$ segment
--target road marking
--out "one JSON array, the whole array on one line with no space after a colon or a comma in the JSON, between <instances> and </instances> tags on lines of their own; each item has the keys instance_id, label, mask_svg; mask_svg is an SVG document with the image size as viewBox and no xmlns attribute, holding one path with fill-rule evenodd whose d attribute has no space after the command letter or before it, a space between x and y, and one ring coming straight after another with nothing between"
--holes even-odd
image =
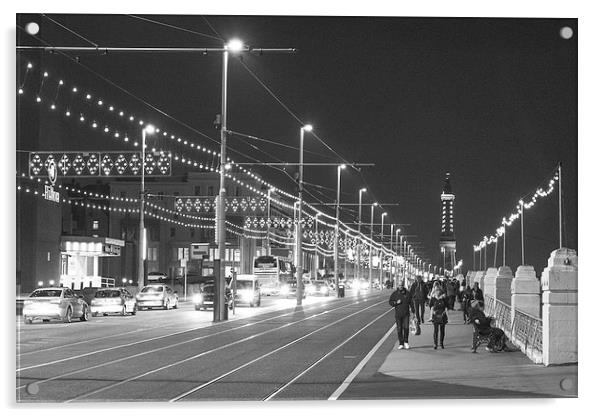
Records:
<instances>
[{"instance_id":1,"label":"road marking","mask_svg":"<svg viewBox=\"0 0 602 417\"><path fill-rule=\"evenodd\" d=\"M216 382L244 368L269 356L297 343L318 332L330 327L366 310L374 307L385 302L385 300L377 303L346 316L327 325L317 329L284 345L254 359L205 383L183 393L169 400L170 403L175 402Z\"/></svg>"},{"instance_id":2,"label":"road marking","mask_svg":"<svg viewBox=\"0 0 602 417\"><path fill-rule=\"evenodd\" d=\"M389 309L382 314L377 317L345 340L325 355L315 362L294 378L264 399L265 402L270 400L279 393L292 384L321 362L337 350L347 343L356 336L375 322L384 316L390 314ZM356 358L356 356L344 356L345 360L346 359Z\"/></svg>"},{"instance_id":3,"label":"road marking","mask_svg":"<svg viewBox=\"0 0 602 417\"><path fill-rule=\"evenodd\" d=\"M202 326L164 335L138 341L101 349L65 358L39 364L16 369L16 373L23 371L56 364L73 360L88 356L135 345L170 337L200 329L206 328L208 326ZM213 334L215 335L260 323L281 317L294 314L299 311L294 311L286 313L255 322L247 324L220 332ZM305 311L316 309L321 306L315 306L313 307L308 307ZM333 309L333 311L346 306L351 305L351 303ZM24 385L16 388L21 389ZM189 342L196 340L192 338ZM224 324L228 322L220 322Z\"/></svg>"},{"instance_id":4,"label":"road marking","mask_svg":"<svg viewBox=\"0 0 602 417\"><path fill-rule=\"evenodd\" d=\"M387 332L356 367L347 377L339 387L331 395L327 400L337 400L349 386L353 380L384 342L395 329L397 325L393 325Z\"/></svg>"},{"instance_id":5,"label":"road marking","mask_svg":"<svg viewBox=\"0 0 602 417\"><path fill-rule=\"evenodd\" d=\"M66 401L66 403L73 402L124 384L143 377L160 371L180 364L209 354L255 338L274 331L297 324L297 323L315 318L315 315L297 321L285 324L279 327L267 330L244 338L239 340L198 354L144 373L135 376L105 387L84 394ZM141 356L161 350L172 348L175 345L172 345L133 355L97 365L87 368L74 371L38 382L38 384L61 378L66 376L117 363L127 359ZM347 304L328 311L331 312L349 306L349 304ZM196 339L200 339L219 334L219 333L202 336ZM271 320L275 318L288 315L289 313L280 316L272 317L263 321ZM245 327L250 325L259 323L258 322L240 326ZM228 329L220 333L234 330L236 329ZM177 344L183 344L191 341L180 342ZM318 314L319 315L326 314L326 311ZM377 303L367 308L372 308Z\"/></svg>"}]
</instances>

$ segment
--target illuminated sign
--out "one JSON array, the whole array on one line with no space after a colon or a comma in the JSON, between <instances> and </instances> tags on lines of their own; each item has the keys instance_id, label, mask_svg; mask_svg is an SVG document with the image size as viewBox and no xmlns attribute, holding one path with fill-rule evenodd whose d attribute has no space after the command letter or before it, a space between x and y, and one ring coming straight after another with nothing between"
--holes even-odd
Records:
<instances>
[{"instance_id":1,"label":"illuminated sign","mask_svg":"<svg viewBox=\"0 0 602 417\"><path fill-rule=\"evenodd\" d=\"M45 185L45 190L43 195L46 200L52 201L58 203L60 202L60 196L59 192L55 191L54 190L52 186Z\"/></svg>"}]
</instances>

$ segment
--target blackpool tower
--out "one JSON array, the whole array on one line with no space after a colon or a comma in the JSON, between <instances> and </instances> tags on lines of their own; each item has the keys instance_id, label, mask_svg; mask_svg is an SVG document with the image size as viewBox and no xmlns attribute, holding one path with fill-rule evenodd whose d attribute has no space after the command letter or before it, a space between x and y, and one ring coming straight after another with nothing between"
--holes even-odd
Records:
<instances>
[{"instance_id":1,"label":"blackpool tower","mask_svg":"<svg viewBox=\"0 0 602 417\"><path fill-rule=\"evenodd\" d=\"M454 231L454 204L455 196L452 191L450 180L450 174L448 171L445 178L441 195L441 232L439 240L440 252L440 258L439 265L443 267L446 275L450 274L453 275L453 269L456 264L456 241Z\"/></svg>"}]
</instances>

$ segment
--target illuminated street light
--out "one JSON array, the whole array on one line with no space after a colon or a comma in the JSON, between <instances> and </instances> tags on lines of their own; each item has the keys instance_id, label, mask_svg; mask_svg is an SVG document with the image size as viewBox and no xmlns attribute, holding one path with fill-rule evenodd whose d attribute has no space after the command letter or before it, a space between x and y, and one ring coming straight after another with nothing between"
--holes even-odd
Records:
<instances>
[{"instance_id":1,"label":"illuminated street light","mask_svg":"<svg viewBox=\"0 0 602 417\"><path fill-rule=\"evenodd\" d=\"M141 179L140 202L140 216L138 242L139 249L138 270L138 287L140 291L144 286L144 265L146 258L146 233L144 224L145 186L145 164L146 134L154 134L155 128L153 125L149 124L142 129L141 165Z\"/></svg>"},{"instance_id":2,"label":"illuminated street light","mask_svg":"<svg viewBox=\"0 0 602 417\"><path fill-rule=\"evenodd\" d=\"M361 188L359 191L358 215L358 237L361 236L362 212L362 194L367 191L367 188ZM360 266L361 246L359 242L356 242L356 260L355 277L356 281L360 275Z\"/></svg>"},{"instance_id":3,"label":"illuminated street light","mask_svg":"<svg viewBox=\"0 0 602 417\"><path fill-rule=\"evenodd\" d=\"M339 211L340 199L341 177L341 170L345 169L346 165L342 164L337 166L337 186L336 209L335 236L334 243L334 264L335 284L338 298L340 295L338 289L339 285L338 262L339 231Z\"/></svg>"},{"instance_id":4,"label":"illuminated street light","mask_svg":"<svg viewBox=\"0 0 602 417\"><path fill-rule=\"evenodd\" d=\"M230 40L226 46L226 48L228 51L233 53L240 52L244 49L244 43L239 39L234 39Z\"/></svg>"}]
</instances>

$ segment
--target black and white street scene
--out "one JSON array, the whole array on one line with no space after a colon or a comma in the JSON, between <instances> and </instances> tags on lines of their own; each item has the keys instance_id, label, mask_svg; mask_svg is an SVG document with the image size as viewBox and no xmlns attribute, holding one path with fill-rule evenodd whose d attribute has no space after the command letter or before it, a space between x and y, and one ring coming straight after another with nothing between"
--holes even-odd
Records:
<instances>
[{"instance_id":1,"label":"black and white street scene","mask_svg":"<svg viewBox=\"0 0 602 417\"><path fill-rule=\"evenodd\" d=\"M578 398L578 365L577 92L579 23L577 17L442 17L204 14L201 2L196 13L95 14L91 13L19 13L15 14L16 216L7 220L16 224L16 314L12 320L16 337L14 398L17 407L54 404L161 403L199 404L206 401L305 402L330 404L347 400L549 399Z\"/></svg>"}]
</instances>

